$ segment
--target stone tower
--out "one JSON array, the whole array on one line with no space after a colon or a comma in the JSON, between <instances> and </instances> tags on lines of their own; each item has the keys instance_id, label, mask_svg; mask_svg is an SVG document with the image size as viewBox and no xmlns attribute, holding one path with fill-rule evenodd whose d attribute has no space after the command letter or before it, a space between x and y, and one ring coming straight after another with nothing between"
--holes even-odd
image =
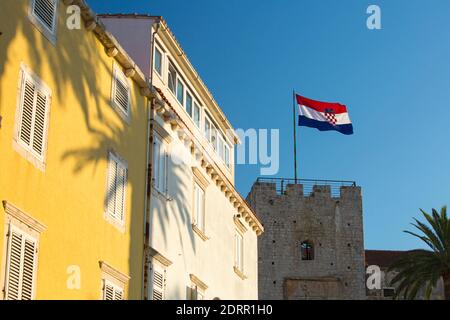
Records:
<instances>
[{"instance_id":1,"label":"stone tower","mask_svg":"<svg viewBox=\"0 0 450 320\"><path fill-rule=\"evenodd\" d=\"M252 187L247 200L262 221L265 231L258 240L259 270L259 299L365 299L365 274L361 188L352 183L322 182L304 182L280 179L263 180L259 179Z\"/></svg>"}]
</instances>

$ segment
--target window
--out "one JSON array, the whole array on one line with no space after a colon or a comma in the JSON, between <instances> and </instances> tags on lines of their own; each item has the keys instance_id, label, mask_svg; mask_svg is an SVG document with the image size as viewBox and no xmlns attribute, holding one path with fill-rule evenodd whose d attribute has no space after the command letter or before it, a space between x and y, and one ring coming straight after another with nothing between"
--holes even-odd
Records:
<instances>
[{"instance_id":1,"label":"window","mask_svg":"<svg viewBox=\"0 0 450 320\"><path fill-rule=\"evenodd\" d=\"M205 116L205 127L204 132L205 136L207 139L211 144L216 151L217 149L217 130L215 126L212 122L209 116Z\"/></svg>"},{"instance_id":2,"label":"window","mask_svg":"<svg viewBox=\"0 0 450 320\"><path fill-rule=\"evenodd\" d=\"M200 108L196 102L194 102L193 117L194 122L197 127L200 128Z\"/></svg>"},{"instance_id":3,"label":"window","mask_svg":"<svg viewBox=\"0 0 450 320\"><path fill-rule=\"evenodd\" d=\"M314 260L314 247L311 241L307 240L308 241L303 241L300 246L301 248L301 259L304 260Z\"/></svg>"},{"instance_id":4,"label":"window","mask_svg":"<svg viewBox=\"0 0 450 320\"><path fill-rule=\"evenodd\" d=\"M165 294L165 270L160 265L156 263L152 263L151 266L151 299L154 300L164 300Z\"/></svg>"},{"instance_id":5,"label":"window","mask_svg":"<svg viewBox=\"0 0 450 320\"><path fill-rule=\"evenodd\" d=\"M30 10L30 19L43 34L54 44L56 40L57 12L58 8L58 0L32 0Z\"/></svg>"},{"instance_id":6,"label":"window","mask_svg":"<svg viewBox=\"0 0 450 320\"><path fill-rule=\"evenodd\" d=\"M211 139L211 126L212 126L211 122L208 117L205 116L204 133L205 136L208 141L212 140Z\"/></svg>"},{"instance_id":7,"label":"window","mask_svg":"<svg viewBox=\"0 0 450 320\"><path fill-rule=\"evenodd\" d=\"M154 60L154 67L157 73L162 76L162 66L163 60L162 62L163 55L162 57L162 53L155 45Z\"/></svg>"},{"instance_id":8,"label":"window","mask_svg":"<svg viewBox=\"0 0 450 320\"><path fill-rule=\"evenodd\" d=\"M192 117L192 110L193 100L191 95L187 92L186 95L186 102L185 107L186 111L189 115L190 116Z\"/></svg>"},{"instance_id":9,"label":"window","mask_svg":"<svg viewBox=\"0 0 450 320\"><path fill-rule=\"evenodd\" d=\"M210 141L215 151L216 149L217 151L217 141L218 143L217 134L217 130L215 126L213 125L212 124L211 133Z\"/></svg>"},{"instance_id":10,"label":"window","mask_svg":"<svg viewBox=\"0 0 450 320\"><path fill-rule=\"evenodd\" d=\"M231 167L230 158L230 148L226 142L224 145L224 161L227 167L229 168Z\"/></svg>"},{"instance_id":11,"label":"window","mask_svg":"<svg viewBox=\"0 0 450 320\"><path fill-rule=\"evenodd\" d=\"M168 194L167 185L167 169L168 157L166 147L159 136L155 135L154 138L154 159L153 163L154 181L154 186L156 190L166 195Z\"/></svg>"},{"instance_id":12,"label":"window","mask_svg":"<svg viewBox=\"0 0 450 320\"><path fill-rule=\"evenodd\" d=\"M6 271L5 294L5 298L9 300L29 300L33 299L37 264L37 252L38 243L36 239L15 226L10 225L10 228L8 233Z\"/></svg>"},{"instance_id":13,"label":"window","mask_svg":"<svg viewBox=\"0 0 450 320\"><path fill-rule=\"evenodd\" d=\"M106 262L102 260L98 262L101 270L102 287L101 299L106 300L122 300L126 299L126 293L125 289L129 283L130 277Z\"/></svg>"},{"instance_id":14,"label":"window","mask_svg":"<svg viewBox=\"0 0 450 320\"><path fill-rule=\"evenodd\" d=\"M115 155L111 151L109 154L108 177L108 183L106 197L105 201L107 209L107 217L112 219L113 222L119 223L119 225L124 225L125 205L126 192L127 178L127 165Z\"/></svg>"},{"instance_id":15,"label":"window","mask_svg":"<svg viewBox=\"0 0 450 320\"><path fill-rule=\"evenodd\" d=\"M127 78L125 76L119 66L115 65L113 73L112 96L112 104L121 115L127 117L129 116L130 108L130 90Z\"/></svg>"},{"instance_id":16,"label":"window","mask_svg":"<svg viewBox=\"0 0 450 320\"><path fill-rule=\"evenodd\" d=\"M217 151L220 158L223 159L224 159L224 140L219 134L218 141L218 147Z\"/></svg>"},{"instance_id":17,"label":"window","mask_svg":"<svg viewBox=\"0 0 450 320\"><path fill-rule=\"evenodd\" d=\"M230 168L230 148L224 136L221 134L219 132L212 122L208 116L205 116L205 126L204 131L206 139L210 142L220 158L222 159L226 166Z\"/></svg>"},{"instance_id":18,"label":"window","mask_svg":"<svg viewBox=\"0 0 450 320\"><path fill-rule=\"evenodd\" d=\"M171 62L169 62L168 81L168 86L170 90L171 90L173 94L176 94L177 73L177 72L175 68Z\"/></svg>"},{"instance_id":19,"label":"window","mask_svg":"<svg viewBox=\"0 0 450 320\"><path fill-rule=\"evenodd\" d=\"M223 136L219 135L218 138L218 143L217 152L219 156L223 161L228 168L230 168L230 148L228 144Z\"/></svg>"},{"instance_id":20,"label":"window","mask_svg":"<svg viewBox=\"0 0 450 320\"><path fill-rule=\"evenodd\" d=\"M243 235L238 232L236 232L235 237L235 268L242 272L243 272Z\"/></svg>"},{"instance_id":21,"label":"window","mask_svg":"<svg viewBox=\"0 0 450 320\"><path fill-rule=\"evenodd\" d=\"M47 143L49 115L51 92L45 84L23 65L22 67L20 89L20 98L18 107L17 122L16 126L17 128L15 140L25 152L26 157L30 156L42 163L44 162Z\"/></svg>"},{"instance_id":22,"label":"window","mask_svg":"<svg viewBox=\"0 0 450 320\"><path fill-rule=\"evenodd\" d=\"M205 224L204 201L205 203L204 194L204 190L196 183L194 183L194 209L195 219L194 223L199 230L204 233L205 231Z\"/></svg>"},{"instance_id":23,"label":"window","mask_svg":"<svg viewBox=\"0 0 450 320\"><path fill-rule=\"evenodd\" d=\"M193 285L193 287L191 289L192 294L191 295L191 300L204 300L204 295L202 291L197 285Z\"/></svg>"},{"instance_id":24,"label":"window","mask_svg":"<svg viewBox=\"0 0 450 320\"><path fill-rule=\"evenodd\" d=\"M191 285L190 286L190 296L186 297L191 300L204 300L205 298L205 293L208 287L206 284L193 274L190 274Z\"/></svg>"},{"instance_id":25,"label":"window","mask_svg":"<svg viewBox=\"0 0 450 320\"><path fill-rule=\"evenodd\" d=\"M197 127L200 128L200 109L197 98L195 98L195 94L192 94L192 91L186 89L186 93L185 108L186 111Z\"/></svg>"},{"instance_id":26,"label":"window","mask_svg":"<svg viewBox=\"0 0 450 320\"><path fill-rule=\"evenodd\" d=\"M176 91L177 100L181 103L179 104L184 105L184 86L182 82L181 82L179 78L177 81L177 93Z\"/></svg>"},{"instance_id":27,"label":"window","mask_svg":"<svg viewBox=\"0 0 450 320\"><path fill-rule=\"evenodd\" d=\"M103 280L103 300L123 300L124 298L124 291L123 287L117 285L107 280Z\"/></svg>"}]
</instances>

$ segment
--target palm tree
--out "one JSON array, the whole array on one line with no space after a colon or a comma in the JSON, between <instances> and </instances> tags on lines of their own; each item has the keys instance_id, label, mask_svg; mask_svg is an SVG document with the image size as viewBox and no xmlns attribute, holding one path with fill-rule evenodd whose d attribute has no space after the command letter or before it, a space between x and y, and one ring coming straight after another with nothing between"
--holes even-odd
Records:
<instances>
[{"instance_id":1,"label":"palm tree","mask_svg":"<svg viewBox=\"0 0 450 320\"><path fill-rule=\"evenodd\" d=\"M388 270L399 272L391 281L391 285L397 287L396 294L397 298L401 296L406 299L414 299L420 289L424 288L425 298L429 299L441 276L444 282L444 294L446 300L450 300L450 221L447 216L446 210L446 206L443 206L439 214L435 209L432 209L432 216L420 209L430 226L414 219L416 223L411 224L421 232L419 234L409 231L403 231L422 240L432 250L415 250L410 252L397 260Z\"/></svg>"}]
</instances>

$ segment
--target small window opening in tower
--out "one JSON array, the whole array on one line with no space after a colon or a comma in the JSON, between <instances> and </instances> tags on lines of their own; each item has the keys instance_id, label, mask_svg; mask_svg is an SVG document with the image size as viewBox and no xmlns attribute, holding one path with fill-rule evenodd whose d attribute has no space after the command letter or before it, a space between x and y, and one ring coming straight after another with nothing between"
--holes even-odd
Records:
<instances>
[{"instance_id":1,"label":"small window opening in tower","mask_svg":"<svg viewBox=\"0 0 450 320\"><path fill-rule=\"evenodd\" d=\"M304 241L303 241L300 246L301 252L301 256L302 260L314 260L314 247L312 242L308 240Z\"/></svg>"}]
</instances>

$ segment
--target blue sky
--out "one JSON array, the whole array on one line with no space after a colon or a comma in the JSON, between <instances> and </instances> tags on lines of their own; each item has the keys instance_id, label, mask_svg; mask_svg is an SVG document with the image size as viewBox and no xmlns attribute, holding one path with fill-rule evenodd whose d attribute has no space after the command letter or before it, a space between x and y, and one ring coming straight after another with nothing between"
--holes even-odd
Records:
<instances>
[{"instance_id":1,"label":"blue sky","mask_svg":"<svg viewBox=\"0 0 450 320\"><path fill-rule=\"evenodd\" d=\"M319 100L340 102L347 105L355 130L354 136L345 136L335 132L323 132L300 127L298 148L300 178L355 180L363 189L365 247L371 249L409 249L422 246L420 242L402 232L419 213L419 209L439 208L450 202L450 129L450 39L449 35L450 5L449 0L405 0L373 1L353 0L343 1L321 0L314 1L298 0L265 1L261 0L147 0L87 0L97 13L138 12L164 16L191 61L235 128L279 128L281 161L279 177L293 177L292 144L292 89L305 96ZM245 196L259 174L259 166L241 165L237 167L236 181L239 191ZM366 9L371 4L379 5L382 13L382 30L368 30L366 26Z\"/></svg>"}]
</instances>

